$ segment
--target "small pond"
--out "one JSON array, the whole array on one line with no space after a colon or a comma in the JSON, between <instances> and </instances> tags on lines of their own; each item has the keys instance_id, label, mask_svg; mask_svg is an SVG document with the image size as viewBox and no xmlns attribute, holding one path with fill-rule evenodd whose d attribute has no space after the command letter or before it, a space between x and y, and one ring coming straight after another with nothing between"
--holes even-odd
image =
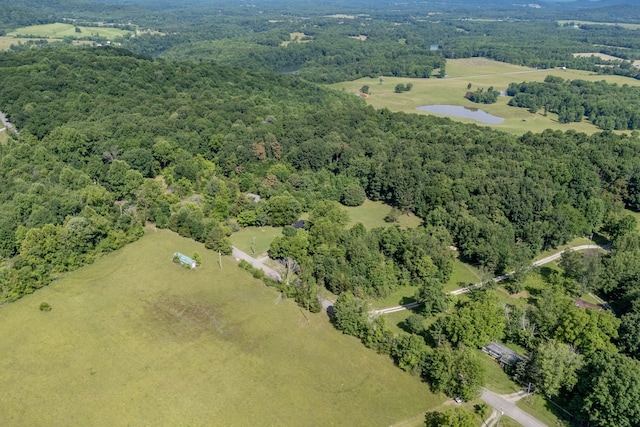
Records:
<instances>
[{"instance_id":1,"label":"small pond","mask_svg":"<svg viewBox=\"0 0 640 427\"><path fill-rule=\"evenodd\" d=\"M461 106L447 105L427 105L418 107L417 110L463 118L469 118L485 124L499 124L505 120L500 117L494 116L480 109Z\"/></svg>"}]
</instances>

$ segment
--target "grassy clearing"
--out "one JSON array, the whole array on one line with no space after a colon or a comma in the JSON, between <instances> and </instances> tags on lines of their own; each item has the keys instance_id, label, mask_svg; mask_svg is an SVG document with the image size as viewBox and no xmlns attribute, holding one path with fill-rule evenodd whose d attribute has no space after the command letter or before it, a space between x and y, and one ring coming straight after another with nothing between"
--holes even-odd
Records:
<instances>
[{"instance_id":1,"label":"grassy clearing","mask_svg":"<svg viewBox=\"0 0 640 427\"><path fill-rule=\"evenodd\" d=\"M613 56L606 54L599 53L595 52L596 53L574 53L573 56L576 57L588 57L586 58L593 56L609 61L623 61L623 59L618 57Z\"/></svg>"},{"instance_id":2,"label":"grassy clearing","mask_svg":"<svg viewBox=\"0 0 640 427\"><path fill-rule=\"evenodd\" d=\"M347 227L351 227L357 223L362 223L368 229L379 227L385 227L393 225L384 221L384 217L390 212L392 208L382 202L378 201L365 200L362 206L352 207L340 206L344 210L348 212L350 221ZM415 228L421 224L423 220L410 213L399 216L397 224L404 228Z\"/></svg>"},{"instance_id":3,"label":"grassy clearing","mask_svg":"<svg viewBox=\"0 0 640 427\"><path fill-rule=\"evenodd\" d=\"M633 30L640 29L640 24L621 23L609 22L584 21L580 20L558 20L557 23L562 26L563 25L572 23L578 25L597 25L618 26L624 28Z\"/></svg>"},{"instance_id":4,"label":"grassy clearing","mask_svg":"<svg viewBox=\"0 0 640 427\"><path fill-rule=\"evenodd\" d=\"M311 314L307 322L293 301L278 302L278 294L236 267L233 258L224 257L222 271L216 265L217 256L195 242L160 229L41 290L0 309L0 334L4 339L0 351L0 379L4 392L0 404L0 425L227 425L388 425L440 405L445 399L430 393L426 384L394 367L389 359L363 347L358 340L339 333L331 326L325 314ZM199 251L204 266L191 272L171 262L171 254L177 250L187 254ZM51 312L42 312L37 308L44 300L54 308Z\"/></svg>"},{"instance_id":5,"label":"grassy clearing","mask_svg":"<svg viewBox=\"0 0 640 427\"><path fill-rule=\"evenodd\" d=\"M433 114L415 110L419 106L437 104L465 106L471 108L478 108L491 114L505 119L503 123L491 127L517 134L522 134L528 131L540 132L548 128L562 130L573 129L580 132L593 133L599 130L587 121L579 123L563 124L557 122L557 115L550 113L545 117L542 113L532 114L525 109L507 106L510 97L500 97L497 103L488 105L475 104L465 98L468 83L472 84L471 90L493 86L496 90L506 90L509 83L527 81L543 81L547 75L559 76L565 79L581 79L591 81L605 80L610 83L627 84L631 86L640 86L640 81L620 76L602 76L588 71L552 69L540 70L502 63L483 58L449 59L446 66L447 78L415 79L386 77L380 86L378 79L364 78L349 82L338 83L330 86L348 93L358 94L360 88L365 85L370 86L369 95L366 99L367 103L376 108L388 108L393 111L422 114ZM393 90L398 83L413 83L412 91L397 94ZM475 120L451 117L453 120L485 126Z\"/></svg>"},{"instance_id":6,"label":"grassy clearing","mask_svg":"<svg viewBox=\"0 0 640 427\"><path fill-rule=\"evenodd\" d=\"M78 26L81 32L77 33L74 25L61 23L55 23L53 24L46 24L30 26L19 28L7 34L9 36L30 36L48 38L65 38L63 37L80 38L89 37L98 35L109 40L112 40L118 37L123 37L133 32L115 28L103 27L88 27Z\"/></svg>"},{"instance_id":7,"label":"grassy clearing","mask_svg":"<svg viewBox=\"0 0 640 427\"><path fill-rule=\"evenodd\" d=\"M2 131L0 131L0 144L4 144L7 143L8 139L7 131L6 129ZM2 126L1 123L0 126Z\"/></svg>"},{"instance_id":8,"label":"grassy clearing","mask_svg":"<svg viewBox=\"0 0 640 427\"><path fill-rule=\"evenodd\" d=\"M47 40L49 42L53 41L52 39L22 38L18 37L14 37L0 36L0 51L5 51L9 50L12 45L25 44L29 41L43 40ZM71 43L74 45L88 44L92 44L94 42L82 40L75 40Z\"/></svg>"},{"instance_id":9,"label":"grassy clearing","mask_svg":"<svg viewBox=\"0 0 640 427\"><path fill-rule=\"evenodd\" d=\"M265 226L263 227L246 227L237 232L233 233L230 238L232 245L246 253L256 258L266 256L271 243L275 238L282 235L282 227L275 227ZM253 245L254 239L255 237L255 245ZM254 250L252 252L252 245Z\"/></svg>"}]
</instances>

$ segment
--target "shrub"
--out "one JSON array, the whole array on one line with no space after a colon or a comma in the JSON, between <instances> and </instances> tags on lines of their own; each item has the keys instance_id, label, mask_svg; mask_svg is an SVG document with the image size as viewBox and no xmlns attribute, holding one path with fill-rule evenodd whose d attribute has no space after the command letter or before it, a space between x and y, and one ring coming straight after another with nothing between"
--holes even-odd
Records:
<instances>
[{"instance_id":1,"label":"shrub","mask_svg":"<svg viewBox=\"0 0 640 427\"><path fill-rule=\"evenodd\" d=\"M47 312L52 310L52 309L51 305L46 302L42 302L39 307L40 311Z\"/></svg>"}]
</instances>

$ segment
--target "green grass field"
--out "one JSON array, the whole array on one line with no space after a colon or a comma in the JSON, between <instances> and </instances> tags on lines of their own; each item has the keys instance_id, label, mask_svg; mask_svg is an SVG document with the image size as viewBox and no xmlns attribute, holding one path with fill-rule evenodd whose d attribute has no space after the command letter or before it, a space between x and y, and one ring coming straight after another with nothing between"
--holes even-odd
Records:
<instances>
[{"instance_id":1,"label":"green grass field","mask_svg":"<svg viewBox=\"0 0 640 427\"><path fill-rule=\"evenodd\" d=\"M278 294L238 268L231 257L223 258L222 271L217 265L217 256L202 245L160 229L33 294L0 308L0 382L3 386L3 397L0 401L0 425L54 426L59 425L216 425L233 426L256 425L338 425L383 426L411 417L441 404L445 398L431 394L427 385L394 366L388 357L381 356L363 346L357 339L336 332L324 313L308 315L308 322L292 300L279 301ZM191 272L171 262L171 254L177 250L189 255L198 250L203 259L203 266ZM42 313L38 307L45 300L54 310Z\"/></svg>"},{"instance_id":2,"label":"green grass field","mask_svg":"<svg viewBox=\"0 0 640 427\"><path fill-rule=\"evenodd\" d=\"M349 222L348 227L351 227L357 223L362 223L368 229L380 227L386 227L392 224L383 221L386 215L391 211L391 207L379 201L373 201L366 199L362 206L352 207L341 206L349 215ZM423 220L410 213L401 215L398 219L398 225L404 228L415 228L421 224Z\"/></svg>"},{"instance_id":3,"label":"green grass field","mask_svg":"<svg viewBox=\"0 0 640 427\"><path fill-rule=\"evenodd\" d=\"M55 23L53 24L46 24L23 27L8 33L7 35L16 37L23 36L28 36L48 38L62 38L66 37L79 38L83 38L98 35L109 40L112 40L118 37L123 37L133 32L115 28L103 27L87 27L79 26L81 32L77 33L74 25L61 23Z\"/></svg>"},{"instance_id":4,"label":"green grass field","mask_svg":"<svg viewBox=\"0 0 640 427\"><path fill-rule=\"evenodd\" d=\"M416 110L419 106L435 104L455 105L481 109L491 114L505 119L503 123L491 127L517 134L522 134L528 131L540 132L548 128L563 130L573 129L580 132L593 133L600 130L588 122L565 124L557 123L557 114L549 113L546 118L542 113L532 114L525 109L507 106L510 97L500 97L497 103L488 105L474 103L464 98L468 83L472 84L471 90L493 86L496 90L506 90L510 82L543 81L547 75L559 76L565 79L580 79L592 81L606 80L611 83L626 84L633 86L640 86L640 81L620 76L602 76L588 71L552 69L540 70L493 61L485 58L447 59L447 78L418 79L385 77L382 85L375 79L364 78L353 81L334 84L330 86L348 93L357 94L362 86L366 85L370 87L366 102L376 108L387 108L393 111L422 114L433 114ZM412 91L396 94L393 90L398 83L413 83ZM449 117L453 120L487 126L472 119Z\"/></svg>"},{"instance_id":5,"label":"green grass field","mask_svg":"<svg viewBox=\"0 0 640 427\"><path fill-rule=\"evenodd\" d=\"M640 24L623 23L607 22L586 21L578 20L559 20L555 21L560 25L570 24L572 23L578 25L597 25L618 26L624 28L633 30L640 29Z\"/></svg>"},{"instance_id":6,"label":"green grass field","mask_svg":"<svg viewBox=\"0 0 640 427\"><path fill-rule=\"evenodd\" d=\"M282 227L275 227L265 226L263 227L246 227L232 234L230 238L232 245L246 253L256 258L267 256L267 252L273 239L276 237L282 236ZM254 237L255 239L255 246L254 243Z\"/></svg>"},{"instance_id":7,"label":"green grass field","mask_svg":"<svg viewBox=\"0 0 640 427\"><path fill-rule=\"evenodd\" d=\"M47 39L42 39L26 38L14 37L0 36L0 51L5 51L9 50L12 45L25 44L29 41L42 40L47 40L48 42L55 41L59 41L61 40ZM83 40L75 40L71 43L74 45L88 44L92 44L94 42Z\"/></svg>"}]
</instances>

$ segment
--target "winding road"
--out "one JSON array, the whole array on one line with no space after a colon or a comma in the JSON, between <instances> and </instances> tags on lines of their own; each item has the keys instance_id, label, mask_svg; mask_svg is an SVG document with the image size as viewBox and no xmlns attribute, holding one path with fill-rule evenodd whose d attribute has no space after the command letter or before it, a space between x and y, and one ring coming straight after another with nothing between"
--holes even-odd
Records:
<instances>
[{"instance_id":1,"label":"winding road","mask_svg":"<svg viewBox=\"0 0 640 427\"><path fill-rule=\"evenodd\" d=\"M554 261L560 258L565 251L573 250L574 251L580 251L594 249L608 250L607 247L599 245L579 245L559 251L551 255L536 261L532 265L534 268ZM414 308L420 305L416 302L380 309L371 312L376 315L387 314ZM460 288L450 292L451 295L458 295L470 292L471 290L479 288L485 285L488 282L481 282ZM514 271L494 278L491 280L495 283L502 281L506 279L515 273Z\"/></svg>"}]
</instances>

